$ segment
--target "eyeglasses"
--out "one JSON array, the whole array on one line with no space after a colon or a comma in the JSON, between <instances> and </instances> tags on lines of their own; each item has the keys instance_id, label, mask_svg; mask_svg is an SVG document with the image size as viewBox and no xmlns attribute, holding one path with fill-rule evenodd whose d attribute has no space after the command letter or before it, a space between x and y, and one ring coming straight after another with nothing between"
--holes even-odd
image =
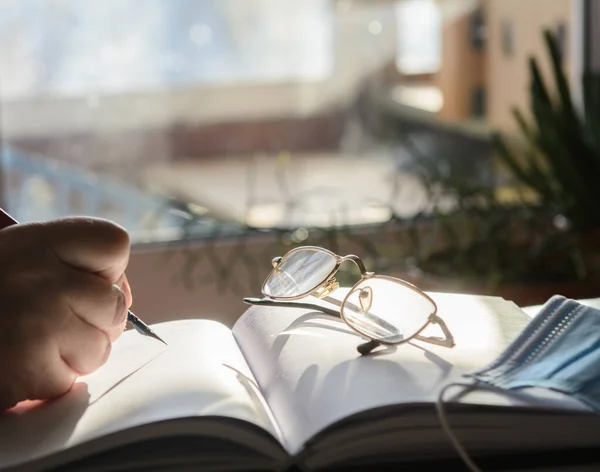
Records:
<instances>
[{"instance_id":1,"label":"eyeglasses","mask_svg":"<svg viewBox=\"0 0 600 472\"><path fill-rule=\"evenodd\" d=\"M312 309L341 318L352 329L370 340L357 347L358 352L363 355L368 354L380 345L397 345L414 339L449 348L455 345L453 337L445 323L437 314L437 305L428 295L413 285L400 279L367 272L362 261L355 255L340 256L323 248L310 246L294 248L282 257L277 257L272 260L273 269L263 284L262 293L266 298L245 298L244 302L251 305L258 305ZM354 262L361 272L361 278L350 290L342 301L328 296L340 286L335 277L342 263L347 261ZM437 324L442 330L444 338L423 335L419 334L430 324ZM339 311L319 304L295 301L309 296L313 296L337 306Z\"/></svg>"}]
</instances>

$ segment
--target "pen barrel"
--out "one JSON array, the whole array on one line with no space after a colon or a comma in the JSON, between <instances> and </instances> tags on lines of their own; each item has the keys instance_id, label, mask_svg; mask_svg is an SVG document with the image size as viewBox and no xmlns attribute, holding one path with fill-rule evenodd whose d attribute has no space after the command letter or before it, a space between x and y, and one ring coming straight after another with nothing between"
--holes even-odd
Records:
<instances>
[{"instance_id":1,"label":"pen barrel","mask_svg":"<svg viewBox=\"0 0 600 472\"><path fill-rule=\"evenodd\" d=\"M17 224L17 221L15 220L7 213L1 208L0 209L0 229L1 229Z\"/></svg>"}]
</instances>

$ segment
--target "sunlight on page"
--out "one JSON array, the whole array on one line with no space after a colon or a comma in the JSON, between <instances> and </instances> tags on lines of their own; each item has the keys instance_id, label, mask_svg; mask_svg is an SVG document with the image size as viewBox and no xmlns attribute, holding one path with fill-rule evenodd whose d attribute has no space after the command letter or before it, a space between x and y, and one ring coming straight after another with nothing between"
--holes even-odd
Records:
<instances>
[{"instance_id":1,"label":"sunlight on page","mask_svg":"<svg viewBox=\"0 0 600 472\"><path fill-rule=\"evenodd\" d=\"M457 348L448 353L448 349L424 343L418 344L438 354L450 356L454 363L459 363L465 367L471 366L479 367L484 359L492 360L490 354L499 352L512 337L516 335L522 325L513 326L507 325L509 319L502 316L502 312L506 311L505 304L509 302L491 297L462 297L459 304L456 299L457 295L441 293L430 293L438 305L439 314L446 322L454 337ZM430 325L421 334L425 336L441 336L441 330L435 325Z\"/></svg>"},{"instance_id":2,"label":"sunlight on page","mask_svg":"<svg viewBox=\"0 0 600 472\"><path fill-rule=\"evenodd\" d=\"M416 340L387 348L380 347L371 355L362 357L357 351L357 347L365 339L339 319L312 310L292 308L252 307L236 323L233 332L284 434L289 453L297 451L308 438L329 425L352 414L381 406L414 402L433 402L442 386L466 372L485 365L493 360L529 320L515 304L498 298L436 293L430 293L438 307L438 314L445 322L455 338L456 346L452 348L441 347ZM440 337L442 331L434 325L421 334ZM344 290L335 293L336 298L343 297Z\"/></svg>"},{"instance_id":3,"label":"sunlight on page","mask_svg":"<svg viewBox=\"0 0 600 472\"><path fill-rule=\"evenodd\" d=\"M167 419L190 416L222 415L241 419L259 424L276 435L268 412L251 383L255 381L228 328L218 322L182 320L173 324L166 323L154 325L155 332L169 344L168 348L153 360L104 396L87 410L89 424L80 430L83 435L105 433L117 429Z\"/></svg>"},{"instance_id":4,"label":"sunlight on page","mask_svg":"<svg viewBox=\"0 0 600 472\"><path fill-rule=\"evenodd\" d=\"M32 403L27 411L21 409L0 416L0 468L60 451L83 442L134 427L165 420L213 415L239 419L254 424L277 436L277 431L254 378L229 329L220 323L206 320L182 320L175 322L153 325L153 330L167 342L167 346L133 332L124 333L115 346L108 362L94 374L79 379L70 392L55 401L43 403ZM215 427L197 423L197 432L229 440L236 440L230 434L216 431ZM158 425L152 431L160 436L163 426ZM238 439L246 436L238 432Z\"/></svg>"},{"instance_id":5,"label":"sunlight on page","mask_svg":"<svg viewBox=\"0 0 600 472\"><path fill-rule=\"evenodd\" d=\"M107 363L94 373L79 378L77 383L85 383L90 396L89 403L94 403L110 390L150 362L169 348L153 339L141 337L134 331L127 331L114 343Z\"/></svg>"}]
</instances>

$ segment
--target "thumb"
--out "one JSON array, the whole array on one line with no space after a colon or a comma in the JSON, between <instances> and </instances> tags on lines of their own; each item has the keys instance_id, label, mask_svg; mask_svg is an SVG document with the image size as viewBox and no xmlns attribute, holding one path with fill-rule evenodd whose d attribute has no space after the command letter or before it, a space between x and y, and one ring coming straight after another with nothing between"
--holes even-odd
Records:
<instances>
[{"instance_id":1,"label":"thumb","mask_svg":"<svg viewBox=\"0 0 600 472\"><path fill-rule=\"evenodd\" d=\"M38 224L42 227L44 241L59 259L64 263L75 268L98 274L112 283L116 283L122 276L128 263L130 248L130 241L129 236L125 229L107 220L92 218L67 218Z\"/></svg>"}]
</instances>

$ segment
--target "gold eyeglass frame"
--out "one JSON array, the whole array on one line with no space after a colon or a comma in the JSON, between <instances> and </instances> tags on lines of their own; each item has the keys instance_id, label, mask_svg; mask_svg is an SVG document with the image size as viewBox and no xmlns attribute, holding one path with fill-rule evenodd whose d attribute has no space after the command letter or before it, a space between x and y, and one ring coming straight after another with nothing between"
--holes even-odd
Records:
<instances>
[{"instance_id":1,"label":"gold eyeglass frame","mask_svg":"<svg viewBox=\"0 0 600 472\"><path fill-rule=\"evenodd\" d=\"M358 346L357 350L362 355L367 355L377 347L381 345L399 345L410 341L414 339L436 345L451 348L455 346L454 338L443 319L437 315L437 305L434 300L419 288L404 280L367 271L362 261L358 256L352 255L340 256L324 248L313 246L300 246L289 251L283 257L279 256L272 259L273 268L263 283L261 290L265 298L243 298L244 303L251 305L300 308L316 310L342 319L349 327L360 335L369 339L369 341ZM426 298L433 305L433 311L421 328L408 338L395 342L390 342L374 338L361 330L346 319L343 308L347 304L357 309L348 299L353 293L356 287L364 281L373 278L386 280L396 283L415 292L419 295ZM311 251L324 253L335 259L335 266L322 282L313 288L301 294L287 297L276 297L265 294L266 284L276 272L281 262L298 251ZM354 284L341 302L329 296L340 286L335 277L342 263L347 261L354 263L361 272L361 279ZM338 306L340 310L335 310L318 304L295 301L310 296L312 296ZM438 324L445 337L423 336L419 334L431 324ZM368 320L380 327L391 326L389 323L371 314L372 319L378 318L379 321Z\"/></svg>"}]
</instances>

